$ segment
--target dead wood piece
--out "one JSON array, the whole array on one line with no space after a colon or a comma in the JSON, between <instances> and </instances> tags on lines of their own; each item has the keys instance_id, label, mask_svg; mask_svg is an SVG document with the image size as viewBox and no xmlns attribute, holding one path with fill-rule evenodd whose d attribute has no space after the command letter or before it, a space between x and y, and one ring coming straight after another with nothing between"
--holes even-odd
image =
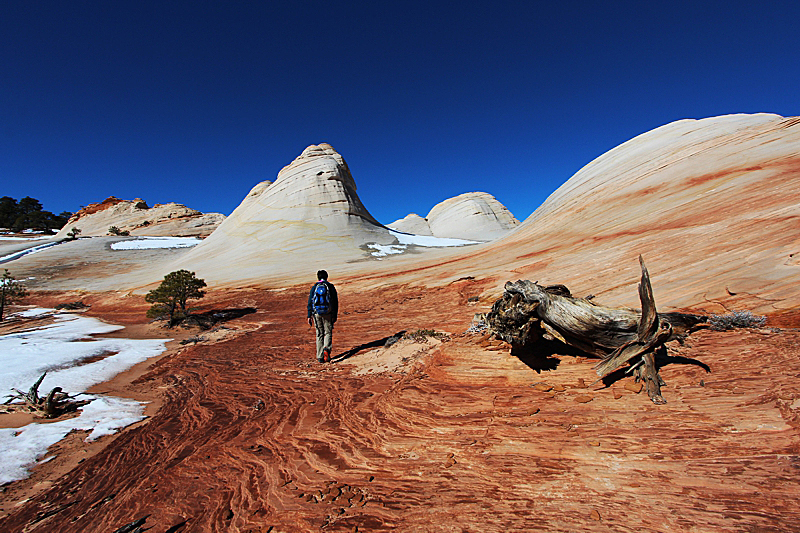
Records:
<instances>
[{"instance_id":1,"label":"dead wood piece","mask_svg":"<svg viewBox=\"0 0 800 533\"><path fill-rule=\"evenodd\" d=\"M656 403L665 403L659 389L664 383L659 375L655 360L655 354L666 354L664 344L672 340L681 340L705 321L705 317L679 313L658 314L649 275L641 255L639 259L642 274L638 289L642 308L638 310L625 308L610 308L595 303L587 298L574 298L564 285L541 286L526 280L506 283L503 297L495 303L486 320L491 333L515 346L533 345L540 340L559 342L603 359L595 368L601 379L626 364L632 364L636 369L635 378L644 381L651 399Z\"/></svg>"},{"instance_id":2,"label":"dead wood piece","mask_svg":"<svg viewBox=\"0 0 800 533\"><path fill-rule=\"evenodd\" d=\"M81 400L73 400L84 393L81 393L71 396L63 392L61 387L55 387L44 397L39 396L38 389L47 373L47 371L40 376L27 393L21 391L17 389L11 389L17 394L9 395L7 401L3 403L7 405L15 400L22 401L26 409L27 409L35 415L45 418L56 418L62 415L76 410L92 401L91 399Z\"/></svg>"}]
</instances>

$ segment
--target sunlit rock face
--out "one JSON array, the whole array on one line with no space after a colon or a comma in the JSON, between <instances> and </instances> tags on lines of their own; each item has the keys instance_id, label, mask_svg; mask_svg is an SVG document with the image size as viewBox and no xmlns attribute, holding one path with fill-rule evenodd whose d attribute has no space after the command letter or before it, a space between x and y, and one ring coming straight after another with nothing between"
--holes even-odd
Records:
<instances>
[{"instance_id":1,"label":"sunlit rock face","mask_svg":"<svg viewBox=\"0 0 800 533\"><path fill-rule=\"evenodd\" d=\"M800 305L800 243L797 236L800 219L800 118L769 114L739 115L677 121L637 136L590 162L559 188L514 232L450 266L452 274L488 275L511 279L527 278L545 283L567 283L575 294L594 293L602 303L637 306L638 254L642 254L650 270L657 305L669 307L697 306L718 313L745 307L764 312Z\"/></svg>"},{"instance_id":2,"label":"sunlit rock face","mask_svg":"<svg viewBox=\"0 0 800 533\"><path fill-rule=\"evenodd\" d=\"M434 206L425 218L413 213L388 225L389 228L407 233L445 238L453 238L477 241L490 241L500 238L519 225L519 221L512 215L510 211L491 195L483 192L470 192L446 200Z\"/></svg>"},{"instance_id":3,"label":"sunlit rock face","mask_svg":"<svg viewBox=\"0 0 800 533\"><path fill-rule=\"evenodd\" d=\"M110 197L102 202L91 204L73 215L68 222L57 234L56 238L64 238L74 228L80 229L80 236L102 236L107 235L110 227L115 226L121 231L128 231L131 235L150 236L197 236L204 237L211 234L225 219L224 215L217 213L206 214L177 203L157 204L150 208L141 198L130 201Z\"/></svg>"},{"instance_id":4,"label":"sunlit rock face","mask_svg":"<svg viewBox=\"0 0 800 533\"><path fill-rule=\"evenodd\" d=\"M510 211L490 194L482 192L470 192L446 200L434 206L426 217L428 224L433 235L438 237L459 238L480 241L490 241L500 238L519 225L519 221L512 215Z\"/></svg>"},{"instance_id":5,"label":"sunlit rock face","mask_svg":"<svg viewBox=\"0 0 800 533\"><path fill-rule=\"evenodd\" d=\"M426 219L414 213L411 213L405 217L387 225L387 227L397 231L417 235L431 236L433 235Z\"/></svg>"},{"instance_id":6,"label":"sunlit rock face","mask_svg":"<svg viewBox=\"0 0 800 533\"><path fill-rule=\"evenodd\" d=\"M182 259L182 263L197 269L209 278L222 281L238 279L258 280L281 271L295 272L300 268L307 267L312 278L317 269L363 257L367 253L360 248L367 243L393 244L397 240L371 216L357 195L356 186L346 162L329 144L310 145L291 163L280 171L275 181L259 183L215 232Z\"/></svg>"}]
</instances>

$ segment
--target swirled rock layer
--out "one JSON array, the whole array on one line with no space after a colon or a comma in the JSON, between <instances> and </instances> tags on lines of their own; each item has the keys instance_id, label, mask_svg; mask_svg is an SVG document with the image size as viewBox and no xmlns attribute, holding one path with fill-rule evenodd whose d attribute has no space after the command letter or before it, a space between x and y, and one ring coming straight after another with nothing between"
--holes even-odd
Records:
<instances>
[{"instance_id":1,"label":"swirled rock layer","mask_svg":"<svg viewBox=\"0 0 800 533\"><path fill-rule=\"evenodd\" d=\"M506 346L479 335L461 334L476 308L469 301L487 288L484 282L460 280L441 288L393 286L370 292L339 284L343 305L333 337L337 364L314 364L313 335L303 320L307 286L281 291L239 291L208 296L221 306L256 306L258 312L226 324L241 334L216 343L204 341L164 358L134 384L138 390L162 394L162 408L146 422L119 435L105 450L85 460L53 485L42 484L41 493L18 505L13 486L4 489L3 524L6 531L107 533L145 516L152 532L182 531L207 532L570 531L608 532L792 531L800 519L798 461L800 434L798 331L703 332L692 336L685 347L675 346L661 369L669 404L654 407L628 376L609 386L590 386L595 361L558 354L542 359L511 356ZM383 341L401 330L414 331L422 326L454 334L444 343L419 342L405 357L405 367L381 371L373 362L396 348L382 348ZM110 318L131 312L92 301L92 310Z\"/></svg>"},{"instance_id":2,"label":"swirled rock layer","mask_svg":"<svg viewBox=\"0 0 800 533\"><path fill-rule=\"evenodd\" d=\"M746 308L763 313L800 306L800 246L796 237L800 218L800 117L782 117L771 113L679 120L633 138L590 162L550 196L516 231L483 247L470 250L454 261L429 267L429 278L471 275L498 279L498 288L505 280L528 279L545 283L565 283L582 294L594 294L610 305L638 306L635 289L637 255L642 254L652 274L657 305L677 308L700 307L716 312Z\"/></svg>"}]
</instances>

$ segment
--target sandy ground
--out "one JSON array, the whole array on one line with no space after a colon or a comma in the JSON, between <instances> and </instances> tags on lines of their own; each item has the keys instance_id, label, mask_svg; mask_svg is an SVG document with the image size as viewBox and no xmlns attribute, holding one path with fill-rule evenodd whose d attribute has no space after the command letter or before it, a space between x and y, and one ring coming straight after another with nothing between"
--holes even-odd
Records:
<instances>
[{"instance_id":1,"label":"sandy ground","mask_svg":"<svg viewBox=\"0 0 800 533\"><path fill-rule=\"evenodd\" d=\"M770 329L695 333L684 346L671 346L671 362L662 368L666 406L654 406L629 377L609 385L590 386L594 360L555 354L544 361L521 360L509 354L507 345L465 332L473 315L493 302L480 296L493 290L483 281L461 280L437 289L405 287L353 292L341 285L342 313L334 331L335 365L320 365L313 361L313 335L304 320L305 287L278 291L242 290L210 294L204 308L255 306L259 311L225 324L220 337L185 346L170 344L168 352L97 388L150 402L149 419L87 447L75 433L50 450L59 456L35 469L31 479L4 487L1 505L4 525L14 531L110 531L146 515L154 533L176 531L791 531L800 518L798 463L800 451L800 333L795 313L771 317ZM153 338L155 332L141 320L141 302L96 294L90 313L131 325L125 335ZM395 334L422 328L448 333L444 339L382 345Z\"/></svg>"}]
</instances>

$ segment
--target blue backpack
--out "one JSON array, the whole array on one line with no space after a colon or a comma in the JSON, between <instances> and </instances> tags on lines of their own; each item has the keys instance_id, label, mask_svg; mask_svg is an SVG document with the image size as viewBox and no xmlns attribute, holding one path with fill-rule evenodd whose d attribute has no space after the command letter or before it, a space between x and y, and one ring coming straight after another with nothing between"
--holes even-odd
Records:
<instances>
[{"instance_id":1,"label":"blue backpack","mask_svg":"<svg viewBox=\"0 0 800 533\"><path fill-rule=\"evenodd\" d=\"M331 310L329 288L325 282L318 282L315 287L312 302L313 309L316 314L328 314Z\"/></svg>"}]
</instances>

